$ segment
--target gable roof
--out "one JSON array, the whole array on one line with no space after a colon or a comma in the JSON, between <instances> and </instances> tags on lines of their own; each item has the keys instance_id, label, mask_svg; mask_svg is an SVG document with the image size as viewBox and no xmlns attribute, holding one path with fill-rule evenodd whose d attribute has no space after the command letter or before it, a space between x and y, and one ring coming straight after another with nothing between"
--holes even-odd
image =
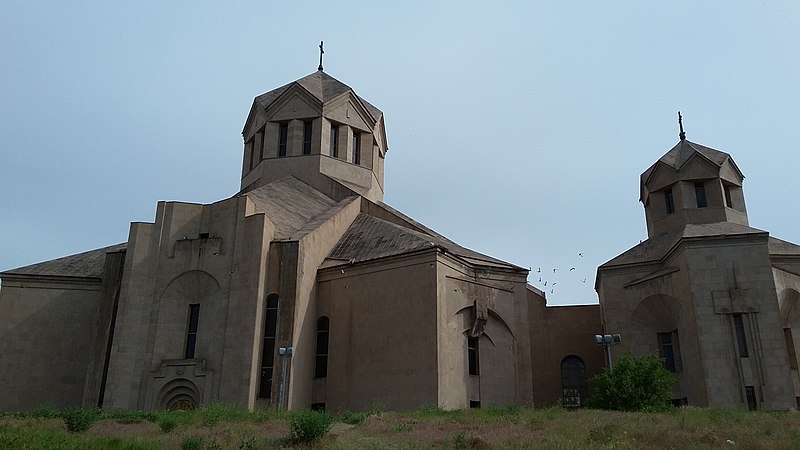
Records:
<instances>
[{"instance_id":1,"label":"gable roof","mask_svg":"<svg viewBox=\"0 0 800 450\"><path fill-rule=\"evenodd\" d=\"M103 274L106 253L125 251L127 247L127 243L122 243L114 245L67 256L6 271L0 274L49 276L66 277L101 278Z\"/></svg>"},{"instance_id":2,"label":"gable roof","mask_svg":"<svg viewBox=\"0 0 800 450\"><path fill-rule=\"evenodd\" d=\"M796 256L800 256L800 246L790 242L784 241L778 238L770 237L769 240L769 251L770 255L781 256L787 255Z\"/></svg>"},{"instance_id":3,"label":"gable roof","mask_svg":"<svg viewBox=\"0 0 800 450\"><path fill-rule=\"evenodd\" d=\"M436 247L444 249L448 252L471 264L483 266L490 266L522 271L527 270L506 262L471 250L460 246L436 233L428 234L399 225L361 212L328 256L329 260L323 267L327 267L367 261L386 257L395 256Z\"/></svg>"},{"instance_id":4,"label":"gable roof","mask_svg":"<svg viewBox=\"0 0 800 450\"><path fill-rule=\"evenodd\" d=\"M728 236L766 234L767 232L744 225L728 222L717 222L719 223L695 224L687 224L681 233L666 233L651 237L601 265L598 269L660 261L680 240L701 237Z\"/></svg>"},{"instance_id":5,"label":"gable roof","mask_svg":"<svg viewBox=\"0 0 800 450\"><path fill-rule=\"evenodd\" d=\"M250 199L253 203L257 212L264 213L269 220L275 225L275 239L287 239L303 227L314 218L324 213L337 204L337 202L291 175L278 180L242 194Z\"/></svg>"},{"instance_id":6,"label":"gable roof","mask_svg":"<svg viewBox=\"0 0 800 450\"><path fill-rule=\"evenodd\" d=\"M363 103L365 107L376 121L383 113L377 108L356 94L353 89L321 70L319 70L300 79L292 82L256 97L254 100L264 108L267 108L287 90L294 85L298 85L301 87L323 104L349 91Z\"/></svg>"}]
</instances>

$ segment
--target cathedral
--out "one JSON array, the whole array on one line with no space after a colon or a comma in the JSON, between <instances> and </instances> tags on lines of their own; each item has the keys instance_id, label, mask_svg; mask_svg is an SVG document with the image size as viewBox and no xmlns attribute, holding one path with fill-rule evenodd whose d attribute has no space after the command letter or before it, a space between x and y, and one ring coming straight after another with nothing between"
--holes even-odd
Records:
<instances>
[{"instance_id":1,"label":"cathedral","mask_svg":"<svg viewBox=\"0 0 800 450\"><path fill-rule=\"evenodd\" d=\"M642 175L641 192L650 238L599 267L596 282L601 305L547 307L544 293L527 283L528 269L467 249L384 203L384 165L389 149L383 112L320 68L316 72L256 97L244 124L241 187L234 196L211 204L158 202L153 223L132 222L127 242L0 273L0 410L29 410L41 406L98 406L109 410L130 409L196 408L216 401L245 408L364 410L377 405L394 411L433 406L449 409L512 405L581 405L590 393L589 379L612 360L609 347L595 344L595 335L621 334L613 355L659 353L677 379L672 400L679 404L766 409L792 409L800 388L794 342L800 331L800 248L748 227L740 171L728 154L682 140Z\"/></svg>"}]
</instances>

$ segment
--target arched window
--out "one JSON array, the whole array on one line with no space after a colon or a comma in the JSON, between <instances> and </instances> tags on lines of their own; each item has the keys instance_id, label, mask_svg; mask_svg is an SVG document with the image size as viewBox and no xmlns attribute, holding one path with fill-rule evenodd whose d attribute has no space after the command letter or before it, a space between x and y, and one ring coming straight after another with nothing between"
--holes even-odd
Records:
<instances>
[{"instance_id":1,"label":"arched window","mask_svg":"<svg viewBox=\"0 0 800 450\"><path fill-rule=\"evenodd\" d=\"M581 358L572 355L564 358L561 363L562 397L562 404L565 406L581 406L583 402L588 396L588 390L585 365Z\"/></svg>"},{"instance_id":2,"label":"arched window","mask_svg":"<svg viewBox=\"0 0 800 450\"><path fill-rule=\"evenodd\" d=\"M278 308L278 298L277 294L270 294L266 300L264 335L262 350L261 377L259 393L259 398L270 398L273 376L276 334L277 336Z\"/></svg>"},{"instance_id":3,"label":"arched window","mask_svg":"<svg viewBox=\"0 0 800 450\"><path fill-rule=\"evenodd\" d=\"M315 364L315 369L314 378L323 378L327 376L328 349L329 333L329 319L324 316L318 320L317 325L316 359Z\"/></svg>"}]
</instances>

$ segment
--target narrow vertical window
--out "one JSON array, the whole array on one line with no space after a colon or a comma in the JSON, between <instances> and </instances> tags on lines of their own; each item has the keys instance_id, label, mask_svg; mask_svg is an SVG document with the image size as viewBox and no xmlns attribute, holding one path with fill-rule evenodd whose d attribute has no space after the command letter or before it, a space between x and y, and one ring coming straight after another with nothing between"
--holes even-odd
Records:
<instances>
[{"instance_id":1,"label":"narrow vertical window","mask_svg":"<svg viewBox=\"0 0 800 450\"><path fill-rule=\"evenodd\" d=\"M259 398L270 398L273 377L274 359L278 317L278 297L275 293L267 297L266 304L264 332L264 336L262 348L261 369L261 378L259 392Z\"/></svg>"},{"instance_id":2,"label":"narrow vertical window","mask_svg":"<svg viewBox=\"0 0 800 450\"><path fill-rule=\"evenodd\" d=\"M257 164L256 157L254 150L254 143L252 138L246 142L245 147L245 152L250 156L250 160L249 169L252 170L256 165Z\"/></svg>"},{"instance_id":3,"label":"narrow vertical window","mask_svg":"<svg viewBox=\"0 0 800 450\"><path fill-rule=\"evenodd\" d=\"M745 389L747 405L749 410L753 411L757 410L757 401L756 394L754 386L746 386Z\"/></svg>"},{"instance_id":4,"label":"narrow vertical window","mask_svg":"<svg viewBox=\"0 0 800 450\"><path fill-rule=\"evenodd\" d=\"M287 154L288 132L288 123L282 123L279 127L279 140L278 157L285 157Z\"/></svg>"},{"instance_id":5,"label":"narrow vertical window","mask_svg":"<svg viewBox=\"0 0 800 450\"><path fill-rule=\"evenodd\" d=\"M261 131L260 138L261 136L260 150L259 161L263 160L266 147L266 127L263 127Z\"/></svg>"},{"instance_id":6,"label":"narrow vertical window","mask_svg":"<svg viewBox=\"0 0 800 450\"><path fill-rule=\"evenodd\" d=\"M317 333L316 352L315 369L314 378L323 378L327 376L327 372L329 332L329 318L322 316L317 323Z\"/></svg>"},{"instance_id":7,"label":"narrow vertical window","mask_svg":"<svg viewBox=\"0 0 800 450\"><path fill-rule=\"evenodd\" d=\"M789 361L789 367L792 369L798 369L798 365L796 352L791 328L783 328L785 342L787 350L787 354Z\"/></svg>"},{"instance_id":8,"label":"narrow vertical window","mask_svg":"<svg viewBox=\"0 0 800 450\"><path fill-rule=\"evenodd\" d=\"M700 182L696 182L694 186L695 186L695 191L697 206L699 208L703 208L707 207L707 203L706 194L704 186L704 183Z\"/></svg>"},{"instance_id":9,"label":"narrow vertical window","mask_svg":"<svg viewBox=\"0 0 800 450\"><path fill-rule=\"evenodd\" d=\"M678 342L677 331L672 332L658 333L657 336L658 341L659 355L664 361L664 367L671 372L679 372L681 369L681 365L678 347Z\"/></svg>"},{"instance_id":10,"label":"narrow vertical window","mask_svg":"<svg viewBox=\"0 0 800 450\"><path fill-rule=\"evenodd\" d=\"M733 318L738 349L739 356L744 358L749 356L745 331L742 314L733 314Z\"/></svg>"},{"instance_id":11,"label":"narrow vertical window","mask_svg":"<svg viewBox=\"0 0 800 450\"><path fill-rule=\"evenodd\" d=\"M475 337L467 336L468 360L468 365L469 375L479 375L480 368L479 365L479 338Z\"/></svg>"},{"instance_id":12,"label":"narrow vertical window","mask_svg":"<svg viewBox=\"0 0 800 450\"><path fill-rule=\"evenodd\" d=\"M329 155L333 157L338 157L338 125L331 125Z\"/></svg>"},{"instance_id":13,"label":"narrow vertical window","mask_svg":"<svg viewBox=\"0 0 800 450\"><path fill-rule=\"evenodd\" d=\"M311 153L312 141L313 121L304 121L304 130L303 151L303 155L310 155Z\"/></svg>"},{"instance_id":14,"label":"narrow vertical window","mask_svg":"<svg viewBox=\"0 0 800 450\"><path fill-rule=\"evenodd\" d=\"M728 208L733 208L733 205L731 191L731 186L729 185L724 185L724 191L725 203Z\"/></svg>"},{"instance_id":15,"label":"narrow vertical window","mask_svg":"<svg viewBox=\"0 0 800 450\"><path fill-rule=\"evenodd\" d=\"M191 359L195 357L197 335L199 316L199 304L189 304L189 310L188 325L187 329L185 353L185 359Z\"/></svg>"},{"instance_id":16,"label":"narrow vertical window","mask_svg":"<svg viewBox=\"0 0 800 450\"><path fill-rule=\"evenodd\" d=\"M360 133L354 133L353 136L353 149L352 147L353 153L353 163L356 164L360 164Z\"/></svg>"},{"instance_id":17,"label":"narrow vertical window","mask_svg":"<svg viewBox=\"0 0 800 450\"><path fill-rule=\"evenodd\" d=\"M254 139L254 143L255 147L254 152L254 156L258 154L258 161L260 162L263 158L263 134L264 136L263 129L255 133Z\"/></svg>"},{"instance_id":18,"label":"narrow vertical window","mask_svg":"<svg viewBox=\"0 0 800 450\"><path fill-rule=\"evenodd\" d=\"M673 194L671 189L665 191L665 196L666 210L667 214L671 214L675 212L675 208Z\"/></svg>"}]
</instances>

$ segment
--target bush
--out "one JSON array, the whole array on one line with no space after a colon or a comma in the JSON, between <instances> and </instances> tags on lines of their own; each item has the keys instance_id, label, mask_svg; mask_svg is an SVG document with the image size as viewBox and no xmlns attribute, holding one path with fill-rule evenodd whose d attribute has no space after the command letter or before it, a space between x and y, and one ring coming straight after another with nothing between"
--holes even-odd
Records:
<instances>
[{"instance_id":1,"label":"bush","mask_svg":"<svg viewBox=\"0 0 800 450\"><path fill-rule=\"evenodd\" d=\"M203 438L199 436L189 436L184 439L181 443L181 450L203 450Z\"/></svg>"},{"instance_id":2,"label":"bush","mask_svg":"<svg viewBox=\"0 0 800 450\"><path fill-rule=\"evenodd\" d=\"M592 378L593 393L587 403L592 408L627 411L656 410L662 410L668 407L671 396L671 388L675 381L674 375L663 367L663 360L654 354L636 357L626 353L616 362L611 370L606 369L600 374Z\"/></svg>"},{"instance_id":3,"label":"bush","mask_svg":"<svg viewBox=\"0 0 800 450\"><path fill-rule=\"evenodd\" d=\"M177 420L174 416L168 415L163 415L156 420L156 422L160 428L163 433L168 433L175 429L177 425Z\"/></svg>"},{"instance_id":4,"label":"bush","mask_svg":"<svg viewBox=\"0 0 800 450\"><path fill-rule=\"evenodd\" d=\"M61 415L68 430L69 431L74 433L83 432L87 430L103 416L100 410L95 408L90 408L72 407L64 410Z\"/></svg>"},{"instance_id":5,"label":"bush","mask_svg":"<svg viewBox=\"0 0 800 450\"><path fill-rule=\"evenodd\" d=\"M329 414L323 411L301 410L291 414L290 419L290 430L291 438L298 442L309 442L317 440L324 436L331 428L333 421L333 417Z\"/></svg>"}]
</instances>

